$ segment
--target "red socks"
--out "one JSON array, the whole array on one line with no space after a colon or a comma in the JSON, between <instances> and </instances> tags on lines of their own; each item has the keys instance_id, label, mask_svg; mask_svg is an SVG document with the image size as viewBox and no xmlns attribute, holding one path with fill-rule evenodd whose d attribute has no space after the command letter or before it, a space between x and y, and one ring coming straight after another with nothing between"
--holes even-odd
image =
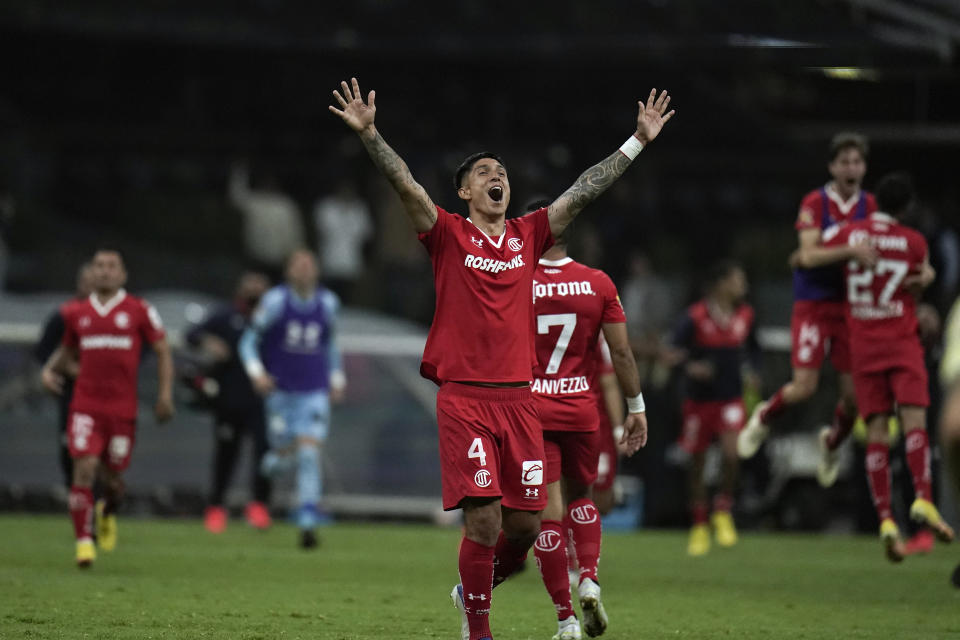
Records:
<instances>
[{"instance_id":1,"label":"red socks","mask_svg":"<svg viewBox=\"0 0 960 640\"><path fill-rule=\"evenodd\" d=\"M494 555L494 548L485 546L465 538L461 541L459 556L459 571L466 614L470 629L470 640L478 640L492 636L489 626L489 618L491 599Z\"/></svg>"},{"instance_id":2,"label":"red socks","mask_svg":"<svg viewBox=\"0 0 960 640\"><path fill-rule=\"evenodd\" d=\"M501 529L494 552L493 569L493 587L499 586L511 575L516 571L526 558L528 551L528 547L519 545L508 539Z\"/></svg>"},{"instance_id":3,"label":"red socks","mask_svg":"<svg viewBox=\"0 0 960 640\"><path fill-rule=\"evenodd\" d=\"M93 534L92 530L93 524L93 495L92 488L72 486L70 492L68 500L69 509L77 540L91 539Z\"/></svg>"},{"instance_id":4,"label":"red socks","mask_svg":"<svg viewBox=\"0 0 960 640\"><path fill-rule=\"evenodd\" d=\"M708 521L708 506L706 501L701 501L697 500L691 506L691 512L693 525L697 525L706 524Z\"/></svg>"},{"instance_id":5,"label":"red socks","mask_svg":"<svg viewBox=\"0 0 960 640\"><path fill-rule=\"evenodd\" d=\"M876 511L880 520L892 518L891 507L891 480L889 468L889 455L888 444L870 442L867 447L865 462L866 471Z\"/></svg>"},{"instance_id":6,"label":"red socks","mask_svg":"<svg viewBox=\"0 0 960 640\"><path fill-rule=\"evenodd\" d=\"M781 413L782 413L786 406L783 397L783 390L781 388L769 399L767 405L760 413L759 418L762 423L768 425L770 419L774 418Z\"/></svg>"},{"instance_id":7,"label":"red socks","mask_svg":"<svg viewBox=\"0 0 960 640\"><path fill-rule=\"evenodd\" d=\"M905 445L906 459L911 475L916 497L931 501L932 497L931 484L930 452L928 436L924 428L910 430L906 434Z\"/></svg>"},{"instance_id":8,"label":"red socks","mask_svg":"<svg viewBox=\"0 0 960 640\"><path fill-rule=\"evenodd\" d=\"M732 495L724 493L718 493L714 496L713 505L713 512L724 512L731 513L734 501Z\"/></svg>"},{"instance_id":9,"label":"red socks","mask_svg":"<svg viewBox=\"0 0 960 640\"><path fill-rule=\"evenodd\" d=\"M565 522L574 545L580 568L580 579L589 578L598 583L597 572L601 545L602 527L599 513L593 501L588 498L582 498L571 503L568 507Z\"/></svg>"},{"instance_id":10,"label":"red socks","mask_svg":"<svg viewBox=\"0 0 960 640\"><path fill-rule=\"evenodd\" d=\"M559 520L542 520L541 531L534 546L534 553L544 583L548 592L556 607L558 620L564 620L574 614L571 600L570 581L568 573L567 548L563 525Z\"/></svg>"},{"instance_id":11,"label":"red socks","mask_svg":"<svg viewBox=\"0 0 960 640\"><path fill-rule=\"evenodd\" d=\"M856 414L852 415L847 414L842 402L839 402L835 410L832 428L829 433L826 443L829 450L835 450L844 442L852 430L856 420Z\"/></svg>"}]
</instances>

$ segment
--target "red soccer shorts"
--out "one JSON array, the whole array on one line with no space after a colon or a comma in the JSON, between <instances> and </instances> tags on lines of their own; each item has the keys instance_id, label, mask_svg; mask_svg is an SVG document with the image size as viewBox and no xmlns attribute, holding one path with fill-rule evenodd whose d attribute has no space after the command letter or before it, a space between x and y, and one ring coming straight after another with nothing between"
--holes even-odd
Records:
<instances>
[{"instance_id":1,"label":"red soccer shorts","mask_svg":"<svg viewBox=\"0 0 960 640\"><path fill-rule=\"evenodd\" d=\"M597 465L597 476L594 485L594 491L604 491L612 488L617 474L618 454L609 418L604 408L600 410L600 423L597 433L598 460Z\"/></svg>"},{"instance_id":2,"label":"red soccer shorts","mask_svg":"<svg viewBox=\"0 0 960 640\"><path fill-rule=\"evenodd\" d=\"M593 485L597 477L599 432L595 430L590 432L574 431L544 431L543 436L546 459L546 484L559 481L563 476L585 486Z\"/></svg>"},{"instance_id":3,"label":"red soccer shorts","mask_svg":"<svg viewBox=\"0 0 960 640\"><path fill-rule=\"evenodd\" d=\"M731 431L738 432L745 423L745 409L742 399L738 398L730 400L705 402L701 401L686 400L682 407L683 427L679 443L682 448L689 453L694 454L705 451L713 440L725 431Z\"/></svg>"},{"instance_id":4,"label":"red soccer shorts","mask_svg":"<svg viewBox=\"0 0 960 640\"><path fill-rule=\"evenodd\" d=\"M113 471L123 471L129 466L135 440L135 420L99 414L71 411L68 420L68 444L71 457L76 458L87 456L97 456Z\"/></svg>"},{"instance_id":5,"label":"red soccer shorts","mask_svg":"<svg viewBox=\"0 0 960 640\"><path fill-rule=\"evenodd\" d=\"M444 510L457 509L465 497L501 497L503 506L519 510L540 511L546 506L547 498L544 480L544 455L542 431L537 406L529 388L492 388L448 382L442 385L437 395L437 411Z\"/></svg>"},{"instance_id":6,"label":"red soccer shorts","mask_svg":"<svg viewBox=\"0 0 960 640\"><path fill-rule=\"evenodd\" d=\"M904 363L902 365L875 372L854 371L853 380L859 413L866 418L878 414L889 414L893 412L894 404L901 406L929 407L928 374L921 361Z\"/></svg>"},{"instance_id":7,"label":"red soccer shorts","mask_svg":"<svg viewBox=\"0 0 960 640\"><path fill-rule=\"evenodd\" d=\"M850 349L843 302L825 301L794 301L791 323L791 363L794 368L804 368L819 369L828 351L835 370L844 373L851 372Z\"/></svg>"}]
</instances>

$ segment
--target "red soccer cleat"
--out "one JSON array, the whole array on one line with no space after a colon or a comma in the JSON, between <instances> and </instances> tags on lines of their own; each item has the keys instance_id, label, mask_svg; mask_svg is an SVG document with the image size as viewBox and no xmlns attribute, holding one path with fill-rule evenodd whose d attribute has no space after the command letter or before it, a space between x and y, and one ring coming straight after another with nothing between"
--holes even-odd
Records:
<instances>
[{"instance_id":1,"label":"red soccer cleat","mask_svg":"<svg viewBox=\"0 0 960 640\"><path fill-rule=\"evenodd\" d=\"M265 503L254 501L247 504L245 511L245 517L249 525L255 528L262 530L268 529L272 523L271 517Z\"/></svg>"},{"instance_id":2,"label":"red soccer cleat","mask_svg":"<svg viewBox=\"0 0 960 640\"><path fill-rule=\"evenodd\" d=\"M933 549L935 539L933 533L928 529L924 528L919 531L905 543L905 551L907 555L922 554L930 553Z\"/></svg>"},{"instance_id":3,"label":"red soccer cleat","mask_svg":"<svg viewBox=\"0 0 960 640\"><path fill-rule=\"evenodd\" d=\"M227 524L227 512L225 508L221 506L210 506L206 508L204 518L204 526L210 533L219 534L225 531Z\"/></svg>"}]
</instances>

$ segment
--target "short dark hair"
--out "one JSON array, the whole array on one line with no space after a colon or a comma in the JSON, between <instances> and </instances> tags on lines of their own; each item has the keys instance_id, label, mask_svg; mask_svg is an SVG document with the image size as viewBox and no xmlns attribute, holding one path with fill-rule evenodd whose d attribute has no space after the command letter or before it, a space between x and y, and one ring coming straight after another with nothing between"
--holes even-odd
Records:
<instances>
[{"instance_id":1,"label":"short dark hair","mask_svg":"<svg viewBox=\"0 0 960 640\"><path fill-rule=\"evenodd\" d=\"M713 264L708 270L706 275L705 284L708 289L712 289L720 282L728 277L736 270L743 270L742 264L732 259L722 259Z\"/></svg>"},{"instance_id":2,"label":"short dark hair","mask_svg":"<svg viewBox=\"0 0 960 640\"><path fill-rule=\"evenodd\" d=\"M126 256L123 250L116 246L112 245L101 245L96 247L94 251L91 255L90 263L92 263L93 259L97 254L102 252L107 253L114 253L119 256L123 265L127 264Z\"/></svg>"},{"instance_id":3,"label":"short dark hair","mask_svg":"<svg viewBox=\"0 0 960 640\"><path fill-rule=\"evenodd\" d=\"M865 161L869 157L869 143L867 137L861 134L854 132L840 132L832 137L829 147L829 162L836 160L840 153L848 149L857 149Z\"/></svg>"},{"instance_id":4,"label":"short dark hair","mask_svg":"<svg viewBox=\"0 0 960 640\"><path fill-rule=\"evenodd\" d=\"M506 166L500 156L494 153L485 151L472 154L461 163L456 172L454 181L455 185L455 189L460 189L462 185L462 178L471 171L476 162L481 159L487 158L494 159L503 166Z\"/></svg>"},{"instance_id":5,"label":"short dark hair","mask_svg":"<svg viewBox=\"0 0 960 640\"><path fill-rule=\"evenodd\" d=\"M885 175L878 183L875 190L878 208L884 212L897 217L907 211L914 198L914 189L912 177L905 172L899 171Z\"/></svg>"}]
</instances>

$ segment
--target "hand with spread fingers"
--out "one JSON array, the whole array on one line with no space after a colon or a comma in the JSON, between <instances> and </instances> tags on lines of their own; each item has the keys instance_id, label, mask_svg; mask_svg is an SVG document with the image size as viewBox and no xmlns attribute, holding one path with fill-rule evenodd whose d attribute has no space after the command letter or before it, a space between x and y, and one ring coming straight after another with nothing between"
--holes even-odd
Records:
<instances>
[{"instance_id":1,"label":"hand with spread fingers","mask_svg":"<svg viewBox=\"0 0 960 640\"><path fill-rule=\"evenodd\" d=\"M352 77L350 85L345 81L341 81L341 91L333 90L334 99L341 105L339 109L332 105L327 108L332 112L337 115L353 130L358 133L373 127L376 112L375 101L375 91L370 91L366 102L363 100L357 79Z\"/></svg>"},{"instance_id":2,"label":"hand with spread fingers","mask_svg":"<svg viewBox=\"0 0 960 640\"><path fill-rule=\"evenodd\" d=\"M658 96L655 87L650 93L645 104L641 100L639 103L639 111L637 119L637 129L635 135L640 142L646 145L656 138L664 126L675 114L675 110L666 111L670 101L670 97L665 89Z\"/></svg>"}]
</instances>

